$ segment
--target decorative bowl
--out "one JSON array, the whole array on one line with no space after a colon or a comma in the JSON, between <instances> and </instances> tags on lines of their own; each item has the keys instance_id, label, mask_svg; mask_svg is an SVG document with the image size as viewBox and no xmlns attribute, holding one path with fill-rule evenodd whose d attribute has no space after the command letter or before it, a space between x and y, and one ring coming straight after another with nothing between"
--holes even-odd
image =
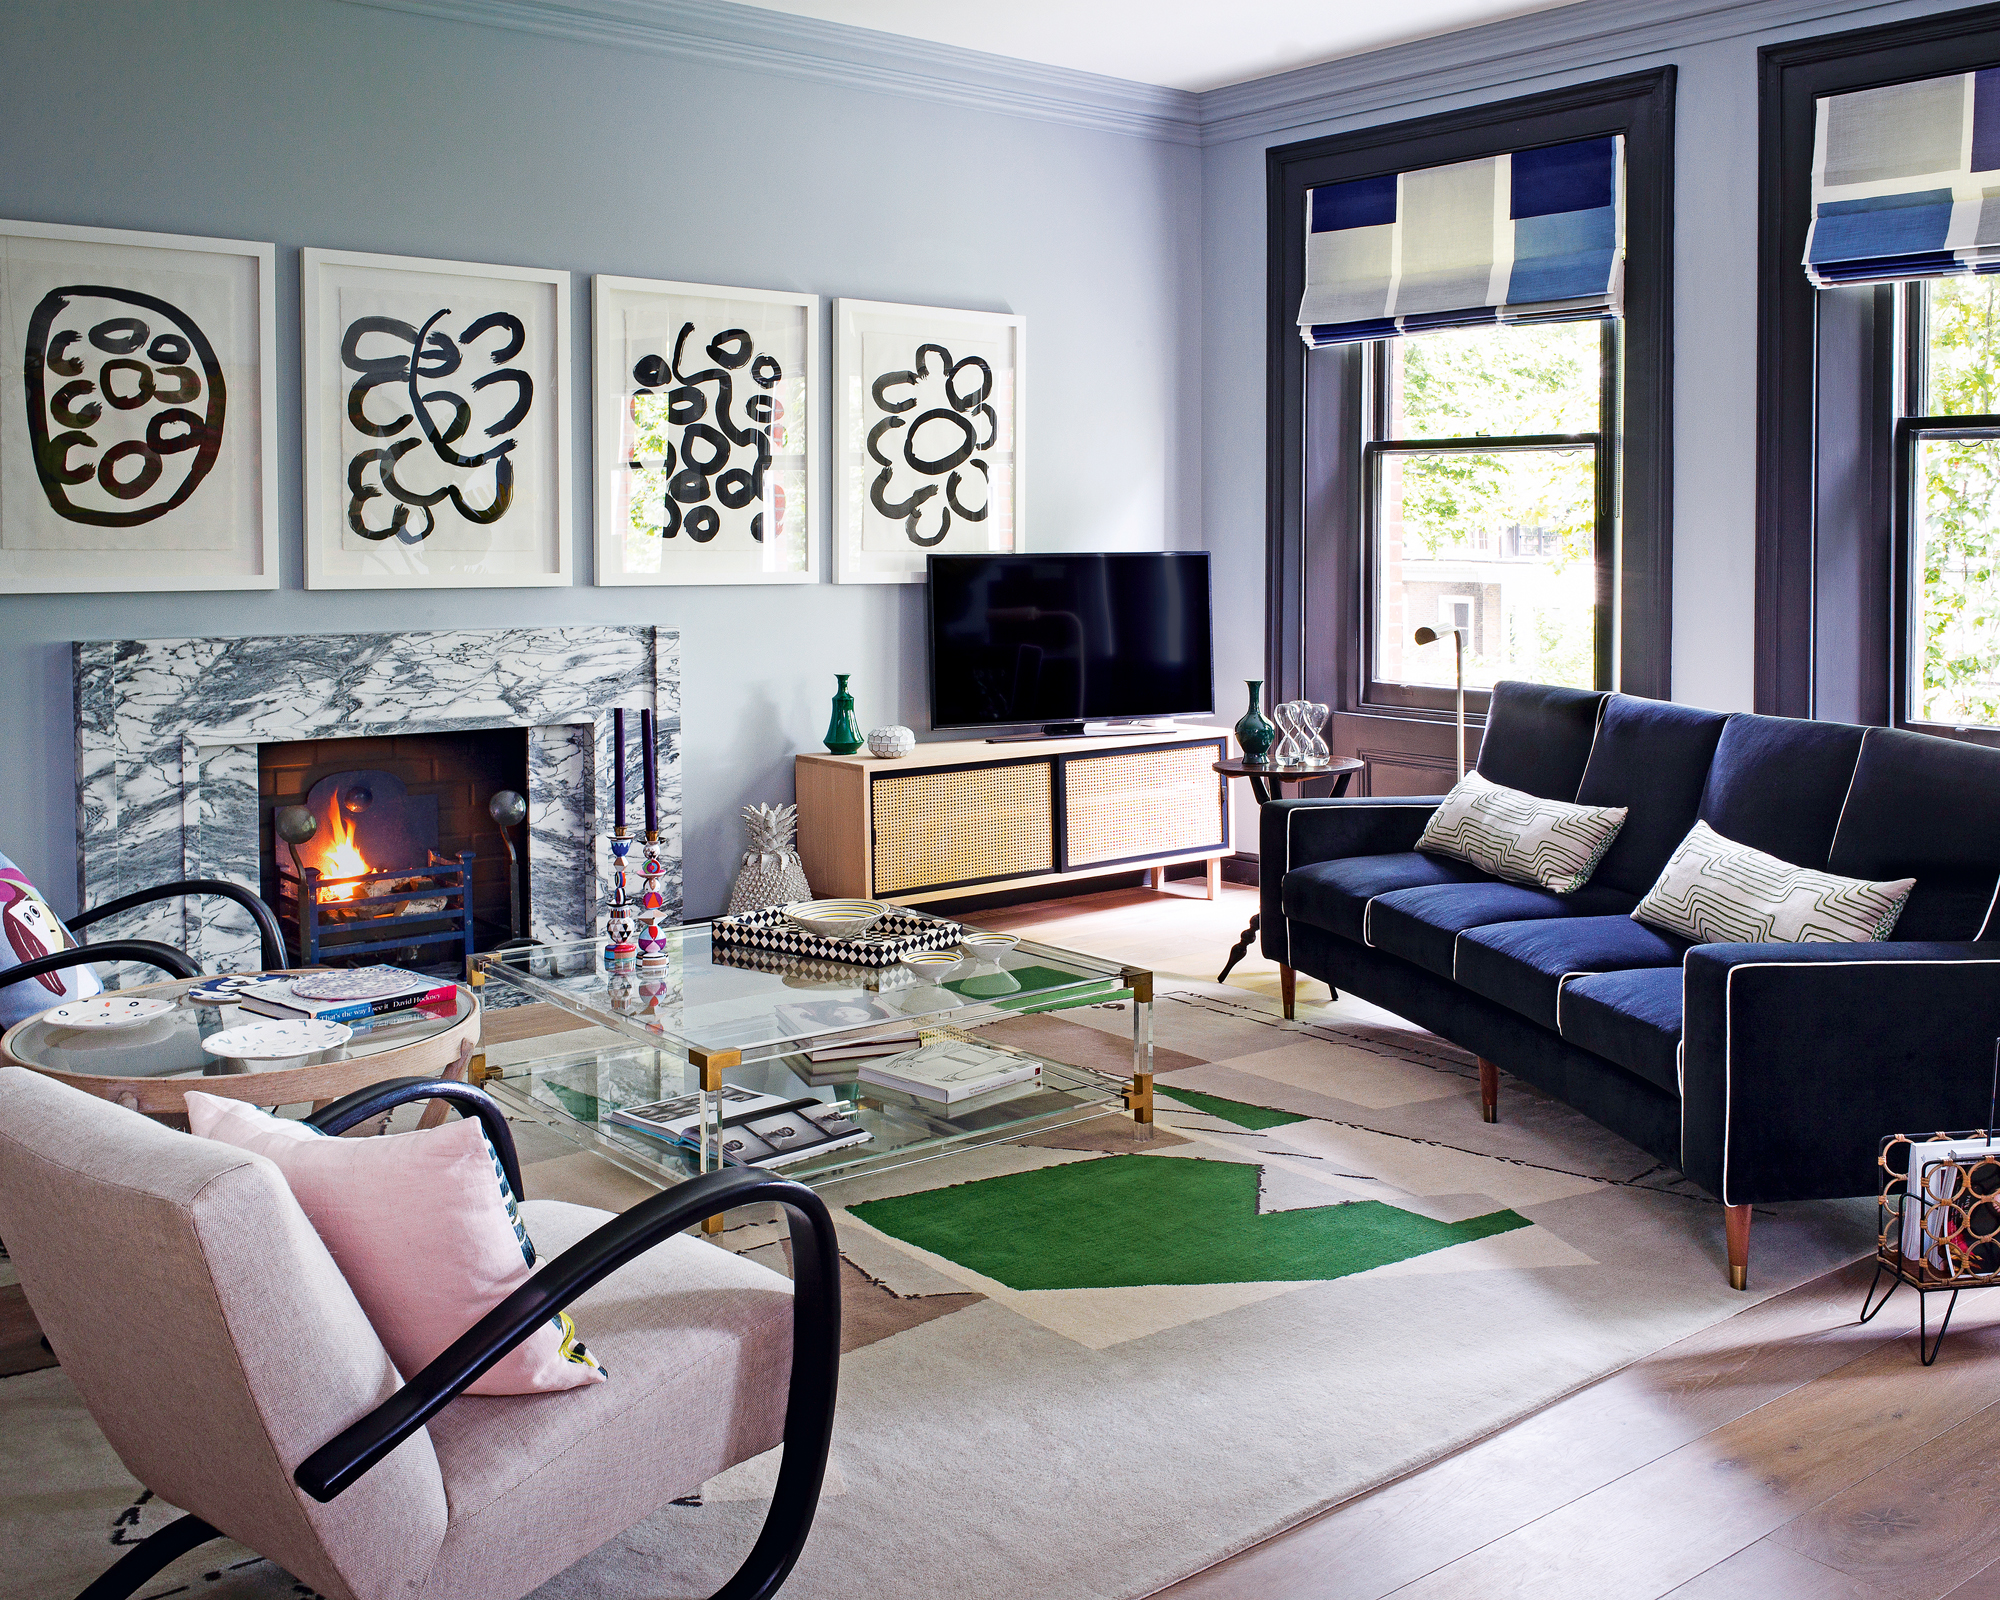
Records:
<instances>
[{"instance_id":1,"label":"decorative bowl","mask_svg":"<svg viewBox=\"0 0 2000 1600\"><path fill-rule=\"evenodd\" d=\"M924 982L939 984L952 977L965 963L965 956L958 950L933 950L914 952L901 956L901 964Z\"/></svg>"},{"instance_id":2,"label":"decorative bowl","mask_svg":"<svg viewBox=\"0 0 2000 1600\"><path fill-rule=\"evenodd\" d=\"M867 900L836 899L801 902L784 907L783 912L787 920L819 937L829 939L846 939L860 937L872 929L892 909L885 904Z\"/></svg>"},{"instance_id":3,"label":"decorative bowl","mask_svg":"<svg viewBox=\"0 0 2000 1600\"><path fill-rule=\"evenodd\" d=\"M961 946L968 954L985 959L995 958L1018 945L1021 938L1018 934L971 929L967 929L960 940Z\"/></svg>"},{"instance_id":4,"label":"decorative bowl","mask_svg":"<svg viewBox=\"0 0 2000 1600\"><path fill-rule=\"evenodd\" d=\"M175 1001L152 997L128 996L114 992L59 1005L41 1013L37 1020L52 1026L90 1030L114 1030L140 1027L171 1013L175 1008Z\"/></svg>"},{"instance_id":5,"label":"decorative bowl","mask_svg":"<svg viewBox=\"0 0 2000 1600\"><path fill-rule=\"evenodd\" d=\"M313 1056L344 1045L353 1034L347 1025L310 1019L278 1020L233 1027L202 1039L202 1050L225 1061L225 1070L278 1072L302 1066Z\"/></svg>"},{"instance_id":6,"label":"decorative bowl","mask_svg":"<svg viewBox=\"0 0 2000 1600\"><path fill-rule=\"evenodd\" d=\"M914 731L898 724L872 730L867 736L867 743L871 754L877 758L894 759L909 756L914 749L916 741Z\"/></svg>"}]
</instances>

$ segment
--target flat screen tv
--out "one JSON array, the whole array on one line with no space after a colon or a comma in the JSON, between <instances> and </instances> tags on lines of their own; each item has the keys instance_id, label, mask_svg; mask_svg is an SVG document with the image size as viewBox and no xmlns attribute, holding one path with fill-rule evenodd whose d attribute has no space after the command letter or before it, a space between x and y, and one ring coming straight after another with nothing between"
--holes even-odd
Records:
<instances>
[{"instance_id":1,"label":"flat screen tv","mask_svg":"<svg viewBox=\"0 0 2000 1600\"><path fill-rule=\"evenodd\" d=\"M1079 733L1091 722L1212 713L1214 709L1209 570L1207 552L1140 553L932 554L928 563L928 645L933 726L938 729L1033 728L1049 736Z\"/></svg>"}]
</instances>

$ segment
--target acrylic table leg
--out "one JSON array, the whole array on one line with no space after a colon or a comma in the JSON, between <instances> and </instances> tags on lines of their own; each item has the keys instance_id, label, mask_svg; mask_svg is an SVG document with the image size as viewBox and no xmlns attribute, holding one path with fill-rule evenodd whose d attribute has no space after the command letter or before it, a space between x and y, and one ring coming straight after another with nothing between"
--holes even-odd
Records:
<instances>
[{"instance_id":1,"label":"acrylic table leg","mask_svg":"<svg viewBox=\"0 0 2000 1600\"><path fill-rule=\"evenodd\" d=\"M1154 1119L1153 978L1151 972L1127 968L1121 976L1133 995L1133 1076L1122 1097L1135 1122L1147 1128L1149 1136Z\"/></svg>"},{"instance_id":2,"label":"acrylic table leg","mask_svg":"<svg viewBox=\"0 0 2000 1600\"><path fill-rule=\"evenodd\" d=\"M704 1097L718 1093L722 1085L722 1073L725 1068L741 1065L741 1052L732 1050L709 1053L691 1049L690 1060L698 1069ZM702 1226L704 1233L714 1236L724 1230L724 1216L720 1214L704 1219ZM722 1165L719 1128L720 1110L719 1104L715 1109L718 1122L716 1159L718 1168ZM705 1170L707 1150L704 1120L702 1164ZM706 1097L704 1103L704 1119L706 1115Z\"/></svg>"}]
</instances>

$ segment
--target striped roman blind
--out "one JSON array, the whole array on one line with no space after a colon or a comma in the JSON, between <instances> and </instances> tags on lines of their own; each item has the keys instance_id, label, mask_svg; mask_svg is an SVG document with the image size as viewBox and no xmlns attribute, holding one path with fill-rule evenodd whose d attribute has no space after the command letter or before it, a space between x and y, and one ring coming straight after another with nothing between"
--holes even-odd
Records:
<instances>
[{"instance_id":1,"label":"striped roman blind","mask_svg":"<svg viewBox=\"0 0 2000 1600\"><path fill-rule=\"evenodd\" d=\"M1819 98L1812 179L1813 212L1804 267L1814 286L1901 281L2000 269L2000 69L1989 69Z\"/></svg>"},{"instance_id":2,"label":"striped roman blind","mask_svg":"<svg viewBox=\"0 0 2000 1600\"><path fill-rule=\"evenodd\" d=\"M1403 333L1506 321L1618 316L1622 308L1624 223L1623 137L1614 135L1322 186L1307 194L1306 289L1297 317L1303 339L1312 347L1375 339Z\"/></svg>"}]
</instances>

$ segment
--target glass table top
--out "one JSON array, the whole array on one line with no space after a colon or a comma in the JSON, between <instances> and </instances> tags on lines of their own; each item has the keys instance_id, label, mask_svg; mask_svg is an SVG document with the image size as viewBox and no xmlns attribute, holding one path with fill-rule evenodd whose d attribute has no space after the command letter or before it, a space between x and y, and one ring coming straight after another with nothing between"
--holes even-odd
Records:
<instances>
[{"instance_id":1,"label":"glass table top","mask_svg":"<svg viewBox=\"0 0 2000 1600\"><path fill-rule=\"evenodd\" d=\"M204 1053L201 1040L225 1029L273 1019L232 1006L201 1005L185 1000L186 992L213 979L200 977L119 991L175 1000L174 1011L135 1027L105 1030L65 1028L33 1018L18 1024L6 1037L6 1051L26 1065L80 1075L140 1079L216 1077L297 1066L296 1060L279 1060L264 1064L223 1059ZM450 1012L440 1006L390 1013L367 1022L348 1024L353 1033L345 1045L310 1058L313 1064L362 1058L415 1044L455 1027L473 1013L479 1001L461 984Z\"/></svg>"},{"instance_id":2,"label":"glass table top","mask_svg":"<svg viewBox=\"0 0 2000 1600\"><path fill-rule=\"evenodd\" d=\"M561 1035L546 1038L550 1053L505 1066L489 1055L484 1087L508 1107L651 1182L672 1185L717 1162L711 1147L698 1152L611 1120L611 1111L708 1092L722 1114L727 1096L770 1095L785 1103L844 1102L868 1140L771 1168L816 1185L1092 1118L1123 1106L1126 1076L1040 1059L1040 1078L948 1106L860 1080L865 1059L813 1060L811 1054L883 1035L916 1032L924 1043L963 1038L981 1025L1014 1015L1133 999L1133 1072L1151 1073L1150 974L1117 962L1027 941L989 957L968 960L938 983L901 967L865 968L737 946L716 947L707 923L671 929L666 963L648 970L607 960L600 940L475 956L475 970L622 1036L563 1053Z\"/></svg>"},{"instance_id":3,"label":"glass table top","mask_svg":"<svg viewBox=\"0 0 2000 1600\"><path fill-rule=\"evenodd\" d=\"M746 1061L787 1053L798 1045L843 1034L906 1030L916 1021L966 1027L1007 1014L1124 997L1141 972L1113 961L1025 941L990 957L968 958L942 982L928 981L900 964L880 967L855 966L713 941L710 923L667 929L666 960L650 968L607 959L603 940L578 941L478 955L473 970L623 1034L635 1042L693 1059L738 1054Z\"/></svg>"}]
</instances>

